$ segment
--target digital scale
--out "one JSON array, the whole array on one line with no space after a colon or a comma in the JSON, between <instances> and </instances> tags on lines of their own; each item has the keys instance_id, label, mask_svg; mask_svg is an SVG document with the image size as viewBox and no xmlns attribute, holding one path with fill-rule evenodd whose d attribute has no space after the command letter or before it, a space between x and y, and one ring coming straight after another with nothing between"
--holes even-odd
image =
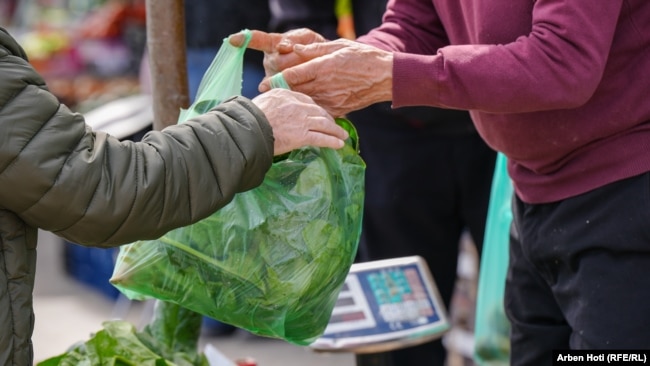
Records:
<instances>
[{"instance_id":1,"label":"digital scale","mask_svg":"<svg viewBox=\"0 0 650 366\"><path fill-rule=\"evenodd\" d=\"M327 327L323 335L309 346L314 350L320 352L340 352L371 353L382 352L415 345L439 338L450 328L450 323L435 282L424 259L419 256L406 257L353 264L340 293Z\"/></svg>"}]
</instances>

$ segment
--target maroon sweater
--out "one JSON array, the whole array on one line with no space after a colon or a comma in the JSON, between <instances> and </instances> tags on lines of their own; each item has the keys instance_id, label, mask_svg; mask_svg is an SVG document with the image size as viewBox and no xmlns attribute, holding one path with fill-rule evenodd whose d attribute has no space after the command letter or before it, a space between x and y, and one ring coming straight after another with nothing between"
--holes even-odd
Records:
<instances>
[{"instance_id":1,"label":"maroon sweater","mask_svg":"<svg viewBox=\"0 0 650 366\"><path fill-rule=\"evenodd\" d=\"M425 105L470 110L478 130L489 145L509 157L509 172L519 196L528 203L551 202L577 195L615 181L650 171L650 0L390 0L382 25L359 40L395 52L393 71L393 106Z\"/></svg>"}]
</instances>

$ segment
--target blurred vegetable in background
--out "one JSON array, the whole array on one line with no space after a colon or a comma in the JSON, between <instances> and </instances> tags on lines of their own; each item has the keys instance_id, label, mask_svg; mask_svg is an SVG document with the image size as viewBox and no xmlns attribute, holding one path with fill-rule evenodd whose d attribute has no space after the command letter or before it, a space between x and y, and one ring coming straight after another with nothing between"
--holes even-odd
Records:
<instances>
[{"instance_id":1,"label":"blurred vegetable in background","mask_svg":"<svg viewBox=\"0 0 650 366\"><path fill-rule=\"evenodd\" d=\"M103 323L104 328L96 333L88 340L72 346L67 352L40 362L37 366L113 365L152 366L207 366L208 362L203 354L198 353L198 343L201 320L201 316L172 303L157 302L153 319L142 331L137 331L132 324L121 320L107 321Z\"/></svg>"}]
</instances>

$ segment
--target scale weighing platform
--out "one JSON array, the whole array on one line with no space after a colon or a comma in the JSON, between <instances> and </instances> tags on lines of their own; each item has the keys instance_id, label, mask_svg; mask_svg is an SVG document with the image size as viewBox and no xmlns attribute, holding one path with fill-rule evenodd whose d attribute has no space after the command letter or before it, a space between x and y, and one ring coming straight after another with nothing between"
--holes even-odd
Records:
<instances>
[{"instance_id":1,"label":"scale weighing platform","mask_svg":"<svg viewBox=\"0 0 650 366\"><path fill-rule=\"evenodd\" d=\"M424 259L419 256L406 257L353 264L340 293L328 325L323 335L309 346L314 350L320 352L343 352L366 353L382 352L424 343L441 337L451 326L433 278Z\"/></svg>"}]
</instances>

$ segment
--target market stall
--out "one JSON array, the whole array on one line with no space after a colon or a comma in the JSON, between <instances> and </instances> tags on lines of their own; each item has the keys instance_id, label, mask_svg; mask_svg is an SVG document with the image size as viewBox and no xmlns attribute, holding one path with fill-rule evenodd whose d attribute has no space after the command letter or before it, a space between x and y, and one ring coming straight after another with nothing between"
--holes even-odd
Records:
<instances>
[{"instance_id":1,"label":"market stall","mask_svg":"<svg viewBox=\"0 0 650 366\"><path fill-rule=\"evenodd\" d=\"M24 48L32 64L46 80L51 91L72 109L81 112L90 110L109 101L139 92L139 68L146 40L144 0L120 1L53 1L22 0L14 3L11 11L7 13L5 22Z\"/></svg>"}]
</instances>

